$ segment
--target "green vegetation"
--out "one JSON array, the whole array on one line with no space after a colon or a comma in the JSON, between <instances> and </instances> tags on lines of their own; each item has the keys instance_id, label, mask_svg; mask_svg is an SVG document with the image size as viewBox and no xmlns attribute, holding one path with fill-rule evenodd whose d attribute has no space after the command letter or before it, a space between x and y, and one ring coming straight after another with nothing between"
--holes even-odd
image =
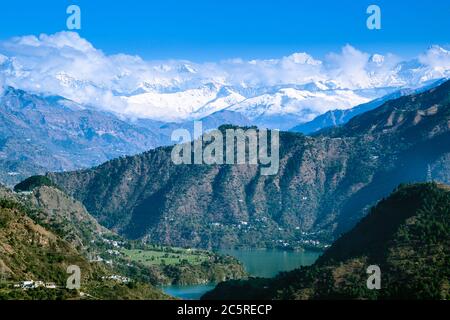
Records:
<instances>
[{"instance_id":1,"label":"green vegetation","mask_svg":"<svg viewBox=\"0 0 450 320\"><path fill-rule=\"evenodd\" d=\"M71 300L80 299L79 294L77 291L65 289L53 289L39 288L26 290L18 289L7 288L3 287L4 288L0 288L0 300Z\"/></svg>"},{"instance_id":2,"label":"green vegetation","mask_svg":"<svg viewBox=\"0 0 450 320\"><path fill-rule=\"evenodd\" d=\"M28 278L58 283L62 283L66 280L65 266L72 264L76 264L82 266L86 266L86 261L70 246L51 232L36 224L27 215L27 207L10 199L0 201L0 249L0 262L3 266L3 269L8 270L7 274L10 279L17 281ZM86 268L88 271L92 268Z\"/></svg>"},{"instance_id":3,"label":"green vegetation","mask_svg":"<svg viewBox=\"0 0 450 320\"><path fill-rule=\"evenodd\" d=\"M50 300L73 299L121 299L163 299L168 297L150 284L141 283L138 279L132 279L127 283L105 279L118 273L116 269L103 263L91 262L70 243L65 240L55 231L58 224L50 223L44 226L37 222L43 217L43 212L38 208L32 205L29 200L10 191L0 186L0 300L7 299L41 299ZM64 289L68 275L66 271L69 265L78 265L81 270L81 287L80 291ZM56 288L49 288L41 287L25 289L21 287L21 282L29 280L55 284Z\"/></svg>"},{"instance_id":4,"label":"green vegetation","mask_svg":"<svg viewBox=\"0 0 450 320\"><path fill-rule=\"evenodd\" d=\"M181 285L198 284L212 282L219 282L231 279L241 279L246 277L246 273L241 263L234 258L227 256L222 256L208 251L192 249L175 248L155 246L132 243L127 245L135 248L123 248L120 252L124 255L122 258L126 263L133 262L140 270L140 274L145 277L145 273L147 273L147 279L154 284L172 284ZM137 270L133 269L126 272L128 274L135 274Z\"/></svg>"},{"instance_id":5,"label":"green vegetation","mask_svg":"<svg viewBox=\"0 0 450 320\"><path fill-rule=\"evenodd\" d=\"M187 264L198 265L202 263L211 259L212 254L205 251L186 249L166 248L162 248L159 250L153 249L149 250L145 250L135 249L131 250L127 249L123 249L122 252L133 261L143 264L147 266L160 265L170 265Z\"/></svg>"},{"instance_id":6,"label":"green vegetation","mask_svg":"<svg viewBox=\"0 0 450 320\"><path fill-rule=\"evenodd\" d=\"M34 188L44 186L57 187L48 177L44 176L37 175L26 179L18 184L14 187L14 191L19 192L29 192L33 190Z\"/></svg>"},{"instance_id":7,"label":"green vegetation","mask_svg":"<svg viewBox=\"0 0 450 320\"><path fill-rule=\"evenodd\" d=\"M273 279L251 279L247 281L232 281L220 284L211 292L205 295L205 299L359 299L450 299L450 220L450 187L429 183L428 184L406 185L401 186L387 199L383 200L371 210L370 214L359 222L356 227L336 241L313 266L300 268L291 272L282 273ZM367 275L366 270L369 265L378 265L381 270L381 290L370 290L366 288Z\"/></svg>"},{"instance_id":8,"label":"green vegetation","mask_svg":"<svg viewBox=\"0 0 450 320\"><path fill-rule=\"evenodd\" d=\"M84 297L87 299L106 300L169 300L173 298L164 294L159 290L155 289L152 285L140 282L120 283L112 281L91 281L87 286L88 295Z\"/></svg>"},{"instance_id":9,"label":"green vegetation","mask_svg":"<svg viewBox=\"0 0 450 320\"><path fill-rule=\"evenodd\" d=\"M242 278L246 275L242 265L235 258L223 257L207 251L146 245L140 242L128 241L99 225L90 215L81 204L57 189L46 186L35 187L32 192L25 194L16 194L0 186L0 272L0 299L170 299L154 286L166 284L196 284ZM82 295L78 292L63 290L67 278L66 267L72 264L78 265L82 270ZM16 284L28 280L56 283L57 289L50 289L42 287L30 289L15 288ZM111 280L113 274L117 279ZM121 279L128 279L125 283Z\"/></svg>"}]
</instances>

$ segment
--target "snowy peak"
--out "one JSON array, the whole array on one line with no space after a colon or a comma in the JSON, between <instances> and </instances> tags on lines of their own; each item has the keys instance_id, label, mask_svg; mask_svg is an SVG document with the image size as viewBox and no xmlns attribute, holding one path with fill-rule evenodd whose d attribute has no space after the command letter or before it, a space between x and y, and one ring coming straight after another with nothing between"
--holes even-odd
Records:
<instances>
[{"instance_id":1,"label":"snowy peak","mask_svg":"<svg viewBox=\"0 0 450 320\"><path fill-rule=\"evenodd\" d=\"M311 120L316 116L325 112L333 106L338 109L347 109L370 100L370 98L359 95L350 90L338 90L316 91L316 92L291 88L283 88L272 94L265 94L247 99L234 105L230 106L227 110L235 111L240 113L260 126L276 129L286 130L297 124ZM276 118L278 121L271 121Z\"/></svg>"},{"instance_id":2,"label":"snowy peak","mask_svg":"<svg viewBox=\"0 0 450 320\"><path fill-rule=\"evenodd\" d=\"M442 47L438 45L433 45L428 48L428 53L432 53L438 55L443 55L448 56L450 55L450 51L445 49Z\"/></svg>"},{"instance_id":3,"label":"snowy peak","mask_svg":"<svg viewBox=\"0 0 450 320\"><path fill-rule=\"evenodd\" d=\"M334 109L343 110L382 96L399 89L419 86L434 79L450 77L450 52L441 46L433 46L414 59L403 60L393 54L370 54L346 44L339 52L327 54L321 61L305 52L298 52L278 58L245 60L240 58L214 62L196 63L184 60L146 61L140 57L125 54L107 55L77 34L70 32L62 32L51 35L17 37L0 43L0 85L11 86L31 92L59 95L78 103L121 114L125 117L146 118L162 121L182 121L200 118L222 110L237 110L259 125L270 124L269 117L276 118L281 127L285 127L282 120L303 122L318 114Z\"/></svg>"},{"instance_id":4,"label":"snowy peak","mask_svg":"<svg viewBox=\"0 0 450 320\"><path fill-rule=\"evenodd\" d=\"M375 54L370 57L369 62L370 62L378 66L380 66L384 63L385 59L386 58L382 55L378 54Z\"/></svg>"}]
</instances>

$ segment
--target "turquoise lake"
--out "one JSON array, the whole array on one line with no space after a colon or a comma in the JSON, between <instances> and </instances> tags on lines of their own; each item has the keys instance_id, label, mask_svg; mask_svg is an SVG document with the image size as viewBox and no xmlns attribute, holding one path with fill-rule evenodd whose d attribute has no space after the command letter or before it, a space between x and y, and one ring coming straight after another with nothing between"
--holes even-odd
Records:
<instances>
[{"instance_id":1,"label":"turquoise lake","mask_svg":"<svg viewBox=\"0 0 450 320\"><path fill-rule=\"evenodd\" d=\"M313 264L321 254L321 252L309 250L301 251L294 251L254 249L232 249L228 250L221 250L219 253L233 256L242 262L246 270L251 276L260 277L272 277L282 271L289 271L302 266L307 266ZM167 286L161 287L166 294L182 299L191 300L197 300L205 293L213 289L216 284L201 284L203 285L173 286Z\"/></svg>"}]
</instances>

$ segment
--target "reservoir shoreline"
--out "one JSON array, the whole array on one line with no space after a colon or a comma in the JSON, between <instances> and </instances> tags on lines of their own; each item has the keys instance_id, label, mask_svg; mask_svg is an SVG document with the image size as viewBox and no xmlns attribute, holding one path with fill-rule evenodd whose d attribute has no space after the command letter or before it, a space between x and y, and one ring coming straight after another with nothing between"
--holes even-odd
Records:
<instances>
[{"instance_id":1,"label":"reservoir shoreline","mask_svg":"<svg viewBox=\"0 0 450 320\"><path fill-rule=\"evenodd\" d=\"M250 277L259 277L270 278L276 276L279 272L290 271L303 266L312 265L323 252L316 249L306 249L300 250L292 249L288 250L280 249L242 249L223 249L216 251L216 253L233 256L243 264L246 271ZM180 299L189 300L197 300L205 293L213 289L217 283L208 283L197 285L172 285L160 287L165 293Z\"/></svg>"}]
</instances>

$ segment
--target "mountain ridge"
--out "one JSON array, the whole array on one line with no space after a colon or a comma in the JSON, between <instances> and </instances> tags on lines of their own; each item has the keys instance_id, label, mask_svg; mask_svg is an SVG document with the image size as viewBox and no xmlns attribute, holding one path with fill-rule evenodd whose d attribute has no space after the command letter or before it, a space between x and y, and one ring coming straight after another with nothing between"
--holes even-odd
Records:
<instances>
[{"instance_id":1,"label":"mountain ridge","mask_svg":"<svg viewBox=\"0 0 450 320\"><path fill-rule=\"evenodd\" d=\"M113 160L90 170L62 173L52 173L47 176L72 196L83 202L91 213L102 223L132 238L141 238L149 241L180 246L223 247L239 245L276 247L278 239L292 246L301 246L305 239L305 234L325 243L349 229L365 215L370 206L386 195L400 183L426 180L429 172L438 181L449 183L449 111L450 81L420 94L393 99L374 110L355 118L344 126L313 137L307 137L300 134L280 132L280 169L278 175L271 177L261 177L258 166L250 165L218 166L172 165L169 147L156 149L137 156ZM371 130L371 123L378 125L377 130ZM421 121L416 119L418 113Z\"/></svg>"},{"instance_id":2,"label":"mountain ridge","mask_svg":"<svg viewBox=\"0 0 450 320\"><path fill-rule=\"evenodd\" d=\"M450 72L448 63L449 51L439 46L432 46L414 58L402 60L392 55L371 54L363 52L349 45L345 45L340 52L327 55L320 61L306 52L297 52L286 56L270 59L233 59L222 61L198 63L184 60L149 61L125 54L107 55L77 33L73 32L59 32L54 34L13 38L5 41L0 54L0 83L32 92L63 96L80 104L114 112L125 118L143 118L166 122L183 122L205 117L217 111L237 109L255 125L286 130L332 109L347 109L383 96L399 89L419 86L431 80L448 77ZM67 46L77 54L69 57L62 50ZM343 63L355 59L360 62L354 65ZM72 65L87 66L79 70ZM7 50L8 45L14 47L14 51ZM29 45L31 39L34 45Z\"/></svg>"},{"instance_id":3,"label":"mountain ridge","mask_svg":"<svg viewBox=\"0 0 450 320\"><path fill-rule=\"evenodd\" d=\"M91 167L120 156L137 154L164 145L172 145L171 134L176 129L185 128L193 132L193 121L178 123L163 123L146 119L121 119L119 115L104 111L100 111L88 106L81 105L59 96L50 96L34 94L8 86L0 96L0 181L11 186L31 175L43 174L49 171L66 171ZM213 129L224 123L232 123L242 125L247 125L250 121L241 115L231 111L224 110L215 113L201 119L205 130Z\"/></svg>"},{"instance_id":4,"label":"mountain ridge","mask_svg":"<svg viewBox=\"0 0 450 320\"><path fill-rule=\"evenodd\" d=\"M393 299L446 300L450 297L449 282L450 269L447 262L450 256L448 231L450 226L450 187L432 183L427 184L405 185L399 187L388 197L382 200L351 230L338 239L318 260L314 265L282 273L271 279L261 279L255 278L245 281L233 281L221 283L212 291L203 296L202 300L250 299L285 299L289 300L356 299L372 300L377 299L389 300ZM370 290L367 286L369 275L367 271L369 266L379 267L381 283L379 290Z\"/></svg>"},{"instance_id":5,"label":"mountain ridge","mask_svg":"<svg viewBox=\"0 0 450 320\"><path fill-rule=\"evenodd\" d=\"M394 92L361 105L359 105L350 109L341 110L339 109L327 111L326 113L320 115L308 122L296 126L289 130L289 131L307 134L314 134L330 127L335 127L346 124L349 121L354 117L358 115L374 109L380 106L390 100L396 99L402 96L423 92L432 88L438 86L446 81L445 78L437 81L433 80L431 84L427 84L417 89L404 89Z\"/></svg>"}]
</instances>

